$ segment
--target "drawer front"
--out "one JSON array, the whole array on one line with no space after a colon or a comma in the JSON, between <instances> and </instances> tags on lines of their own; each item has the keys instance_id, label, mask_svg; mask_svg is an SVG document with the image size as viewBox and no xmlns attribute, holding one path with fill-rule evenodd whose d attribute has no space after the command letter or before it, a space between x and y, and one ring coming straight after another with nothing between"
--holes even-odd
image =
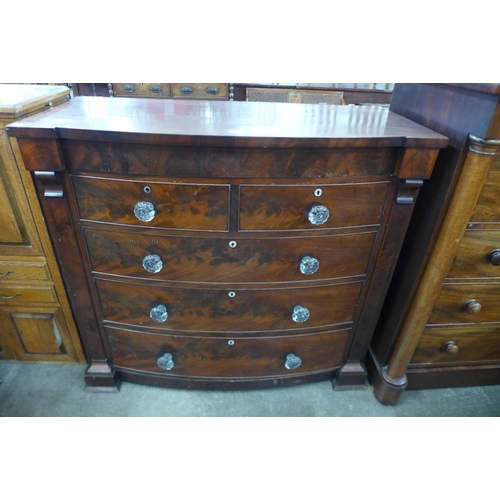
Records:
<instances>
[{"instance_id":1,"label":"drawer front","mask_svg":"<svg viewBox=\"0 0 500 500\"><path fill-rule=\"evenodd\" d=\"M423 363L431 363L448 364L470 362L491 362L500 360L500 325L491 327L485 327L443 329L429 328L425 329L412 359L412 364Z\"/></svg>"},{"instance_id":2,"label":"drawer front","mask_svg":"<svg viewBox=\"0 0 500 500\"><path fill-rule=\"evenodd\" d=\"M81 219L139 226L202 230L228 230L229 185L210 185L148 182L73 176L72 178Z\"/></svg>"},{"instance_id":3,"label":"drawer front","mask_svg":"<svg viewBox=\"0 0 500 500\"><path fill-rule=\"evenodd\" d=\"M227 84L221 83L172 83L172 97L186 99L228 99L228 89Z\"/></svg>"},{"instance_id":4,"label":"drawer front","mask_svg":"<svg viewBox=\"0 0 500 500\"><path fill-rule=\"evenodd\" d=\"M483 231L467 230L462 238L455 258L451 268L448 274L448 278L454 279L471 278L500 278L500 230L489 230Z\"/></svg>"},{"instance_id":5,"label":"drawer front","mask_svg":"<svg viewBox=\"0 0 500 500\"><path fill-rule=\"evenodd\" d=\"M49 285L45 286L39 285L31 285L27 286L21 285L3 285L3 282L0 286L0 306L5 305L13 305L28 302L57 302L57 296L53 287Z\"/></svg>"},{"instance_id":6,"label":"drawer front","mask_svg":"<svg viewBox=\"0 0 500 500\"><path fill-rule=\"evenodd\" d=\"M354 311L361 289L362 282L331 286L275 289L244 289L230 288L221 290L181 288L133 285L96 279L104 320L110 322L179 331L236 332L292 330L315 328L352 322ZM166 311L167 315L161 314L161 310Z\"/></svg>"},{"instance_id":7,"label":"drawer front","mask_svg":"<svg viewBox=\"0 0 500 500\"><path fill-rule=\"evenodd\" d=\"M481 284L447 285L446 283L443 287L429 319L428 324L483 323L496 322L500 322L500 284Z\"/></svg>"},{"instance_id":8,"label":"drawer front","mask_svg":"<svg viewBox=\"0 0 500 500\"><path fill-rule=\"evenodd\" d=\"M497 155L494 160L487 178L480 195L474 211L471 218L471 221L476 222L485 222L496 223L500 222L500 208L499 204L500 196L500 156Z\"/></svg>"},{"instance_id":9,"label":"drawer front","mask_svg":"<svg viewBox=\"0 0 500 500\"><path fill-rule=\"evenodd\" d=\"M4 282L31 280L48 280L50 277L46 262L28 262L22 263L18 261L0 261L0 287Z\"/></svg>"},{"instance_id":10,"label":"drawer front","mask_svg":"<svg viewBox=\"0 0 500 500\"><path fill-rule=\"evenodd\" d=\"M170 97L171 95L170 83L113 83L113 95L119 97Z\"/></svg>"},{"instance_id":11,"label":"drawer front","mask_svg":"<svg viewBox=\"0 0 500 500\"><path fill-rule=\"evenodd\" d=\"M215 377L245 377L284 376L337 368L343 362L343 353L349 335L349 331L344 331L276 338L240 338L234 339L207 337L179 337L167 335L153 335L114 329L107 329L113 351L114 366L174 376ZM169 358L166 354L172 355L169 363ZM290 354L295 356L287 360ZM159 366L158 359L164 368Z\"/></svg>"},{"instance_id":12,"label":"drawer front","mask_svg":"<svg viewBox=\"0 0 500 500\"><path fill-rule=\"evenodd\" d=\"M387 194L389 183L361 183L314 186L260 186L250 185L242 186L240 190L240 230L285 230L326 229L353 226L376 225L380 223Z\"/></svg>"},{"instance_id":13,"label":"drawer front","mask_svg":"<svg viewBox=\"0 0 500 500\"><path fill-rule=\"evenodd\" d=\"M366 274L367 265L376 233L368 233L325 237L248 239L172 237L163 237L86 229L85 234L92 267L94 271L116 275L174 281L233 283L247 283L318 280L325 279ZM143 261L153 254L161 259L161 269L157 272L148 271Z\"/></svg>"}]
</instances>

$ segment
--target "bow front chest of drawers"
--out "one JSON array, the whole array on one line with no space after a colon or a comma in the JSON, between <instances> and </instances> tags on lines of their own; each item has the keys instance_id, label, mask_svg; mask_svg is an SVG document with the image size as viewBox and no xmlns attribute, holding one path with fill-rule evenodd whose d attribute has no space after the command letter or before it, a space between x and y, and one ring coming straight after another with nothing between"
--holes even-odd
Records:
<instances>
[{"instance_id":1,"label":"bow front chest of drawers","mask_svg":"<svg viewBox=\"0 0 500 500\"><path fill-rule=\"evenodd\" d=\"M43 118L29 118L10 125L8 134L18 143L27 170L32 170L89 363L86 374L87 390L115 390L121 380L165 386L192 388L238 388L271 387L330 379L338 389L364 384L367 375L363 363L420 185L430 176L439 149L446 146L447 138L382 108L239 102L210 102L78 97Z\"/></svg>"}]
</instances>

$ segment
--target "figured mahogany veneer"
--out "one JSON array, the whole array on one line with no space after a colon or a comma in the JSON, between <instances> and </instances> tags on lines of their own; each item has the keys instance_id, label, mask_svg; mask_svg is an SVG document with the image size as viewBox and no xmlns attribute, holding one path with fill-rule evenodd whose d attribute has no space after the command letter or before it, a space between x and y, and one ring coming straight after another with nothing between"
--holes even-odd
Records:
<instances>
[{"instance_id":1,"label":"figured mahogany veneer","mask_svg":"<svg viewBox=\"0 0 500 500\"><path fill-rule=\"evenodd\" d=\"M98 273L158 280L192 282L227 282L258 283L295 282L330 279L364 275L367 271L368 259L374 243L376 232L338 235L290 237L253 239L238 237L236 250L230 247L231 237L209 237L161 236L85 228L86 242L93 272ZM144 257L153 254L158 255L164 264L159 272L152 275L141 265ZM319 261L319 269L313 274L303 274L300 270L301 259L311 255Z\"/></svg>"},{"instance_id":2,"label":"figured mahogany veneer","mask_svg":"<svg viewBox=\"0 0 500 500\"><path fill-rule=\"evenodd\" d=\"M227 389L283 386L331 378L336 389L365 386L366 376L363 361L396 261L419 188L430 175L439 149L447 144L447 139L381 108L354 108L343 106L180 100L77 98L49 120L26 120L13 124L8 132L19 141L27 169L33 172L88 358L87 390L114 390L121 380L174 387Z\"/></svg>"}]
</instances>

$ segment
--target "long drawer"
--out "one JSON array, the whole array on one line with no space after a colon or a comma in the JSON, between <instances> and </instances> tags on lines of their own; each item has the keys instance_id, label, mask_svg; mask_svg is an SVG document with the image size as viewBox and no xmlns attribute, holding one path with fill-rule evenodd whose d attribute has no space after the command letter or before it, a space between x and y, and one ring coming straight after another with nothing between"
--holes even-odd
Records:
<instances>
[{"instance_id":1,"label":"long drawer","mask_svg":"<svg viewBox=\"0 0 500 500\"><path fill-rule=\"evenodd\" d=\"M425 363L451 364L469 362L491 362L500 360L500 326L477 327L472 328L426 328L423 333L412 359L412 364Z\"/></svg>"},{"instance_id":2,"label":"long drawer","mask_svg":"<svg viewBox=\"0 0 500 500\"><path fill-rule=\"evenodd\" d=\"M497 155L494 160L485 183L482 190L471 218L471 222L479 222L500 223L500 210L498 205L498 201L500 198L500 156Z\"/></svg>"},{"instance_id":3,"label":"long drawer","mask_svg":"<svg viewBox=\"0 0 500 500\"><path fill-rule=\"evenodd\" d=\"M467 284L453 285L445 284L442 289L439 295L434 308L428 320L428 325L438 324L481 323L500 322L500 310L499 306L500 288L500 284Z\"/></svg>"},{"instance_id":4,"label":"long drawer","mask_svg":"<svg viewBox=\"0 0 500 500\"><path fill-rule=\"evenodd\" d=\"M117 97L121 96L130 97L171 97L171 89L169 83L113 83L113 95Z\"/></svg>"},{"instance_id":5,"label":"long drawer","mask_svg":"<svg viewBox=\"0 0 500 500\"><path fill-rule=\"evenodd\" d=\"M0 261L0 287L4 282L31 280L50 280L50 276L48 270L46 262L37 262L29 261L25 262L17 261Z\"/></svg>"},{"instance_id":6,"label":"long drawer","mask_svg":"<svg viewBox=\"0 0 500 500\"><path fill-rule=\"evenodd\" d=\"M273 289L243 289L239 287L225 289L195 288L181 288L138 285L97 279L96 283L100 298L104 321L153 328L159 328L163 331L185 331L226 332L231 333L261 331L283 331L316 328L352 322L354 311L362 285L362 281L332 286L301 287Z\"/></svg>"},{"instance_id":7,"label":"long drawer","mask_svg":"<svg viewBox=\"0 0 500 500\"><path fill-rule=\"evenodd\" d=\"M327 236L248 239L177 237L167 237L85 229L87 246L93 270L100 273L160 280L197 282L245 282L250 283L317 280L366 274L368 261L376 233L369 233ZM153 254L159 258L157 267L148 267L148 259Z\"/></svg>"},{"instance_id":8,"label":"long drawer","mask_svg":"<svg viewBox=\"0 0 500 500\"><path fill-rule=\"evenodd\" d=\"M462 238L457 253L451 268L448 274L448 278L455 279L461 279L500 278L500 230L466 230Z\"/></svg>"},{"instance_id":9,"label":"long drawer","mask_svg":"<svg viewBox=\"0 0 500 500\"><path fill-rule=\"evenodd\" d=\"M352 226L376 225L380 223L383 209L387 194L389 183L381 182L377 183L353 183L312 186L286 186L280 185L268 186L246 185L240 187L240 213L239 226L241 231L325 229Z\"/></svg>"},{"instance_id":10,"label":"long drawer","mask_svg":"<svg viewBox=\"0 0 500 500\"><path fill-rule=\"evenodd\" d=\"M112 179L106 178L72 176L80 217L87 220L139 226L202 230L220 230L224 231L228 230L229 196L229 185L175 183Z\"/></svg>"},{"instance_id":11,"label":"long drawer","mask_svg":"<svg viewBox=\"0 0 500 500\"><path fill-rule=\"evenodd\" d=\"M172 83L171 85L172 97L176 98L189 99L228 99L228 88L227 84L221 83Z\"/></svg>"},{"instance_id":12,"label":"long drawer","mask_svg":"<svg viewBox=\"0 0 500 500\"><path fill-rule=\"evenodd\" d=\"M12 305L27 302L57 302L57 297L53 285L28 285L0 284L0 306L5 305Z\"/></svg>"},{"instance_id":13,"label":"long drawer","mask_svg":"<svg viewBox=\"0 0 500 500\"><path fill-rule=\"evenodd\" d=\"M246 337L234 339L211 337L179 337L168 335L147 334L108 328L107 331L113 351L115 366L130 369L177 376L212 377L248 377L281 376L335 369L342 363L344 351L349 334L348 330L324 333L273 338L252 338Z\"/></svg>"}]
</instances>

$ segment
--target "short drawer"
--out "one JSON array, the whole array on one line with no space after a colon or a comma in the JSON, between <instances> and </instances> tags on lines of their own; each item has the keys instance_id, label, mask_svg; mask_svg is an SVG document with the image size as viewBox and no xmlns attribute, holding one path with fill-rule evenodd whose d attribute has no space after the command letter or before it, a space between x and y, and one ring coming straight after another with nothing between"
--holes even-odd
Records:
<instances>
[{"instance_id":1,"label":"short drawer","mask_svg":"<svg viewBox=\"0 0 500 500\"><path fill-rule=\"evenodd\" d=\"M291 186L278 185L272 186L245 185L240 187L240 215L239 224L240 230L246 231L267 230L286 230L327 229L352 226L363 226L376 225L380 223L388 191L389 183L351 183L331 185Z\"/></svg>"},{"instance_id":2,"label":"short drawer","mask_svg":"<svg viewBox=\"0 0 500 500\"><path fill-rule=\"evenodd\" d=\"M339 367L343 360L343 354L349 335L348 330L317 334L267 338L252 338L246 337L233 339L213 337L182 337L148 334L108 328L107 331L113 351L114 365L118 367L175 376L214 377L248 377L283 376L334 369Z\"/></svg>"},{"instance_id":3,"label":"short drawer","mask_svg":"<svg viewBox=\"0 0 500 500\"><path fill-rule=\"evenodd\" d=\"M11 285L6 285L0 284L0 306L5 305L10 305L28 302L57 302L57 296L53 287L49 285L45 286L41 285L32 285L26 286L9 284Z\"/></svg>"},{"instance_id":4,"label":"short drawer","mask_svg":"<svg viewBox=\"0 0 500 500\"><path fill-rule=\"evenodd\" d=\"M369 258L376 233L368 233L331 236L295 237L251 239L176 237L163 237L89 229L85 229L86 240L93 271L114 275L174 281L233 283L249 283L317 280L362 275L366 273ZM157 265L149 268L147 260L157 255Z\"/></svg>"},{"instance_id":5,"label":"short drawer","mask_svg":"<svg viewBox=\"0 0 500 500\"><path fill-rule=\"evenodd\" d=\"M227 230L229 217L229 185L222 185L149 182L137 180L130 181L105 178L72 176L80 217L87 220L139 226L202 230Z\"/></svg>"},{"instance_id":6,"label":"short drawer","mask_svg":"<svg viewBox=\"0 0 500 500\"><path fill-rule=\"evenodd\" d=\"M113 83L113 95L117 97L170 97L171 95L170 83Z\"/></svg>"},{"instance_id":7,"label":"short drawer","mask_svg":"<svg viewBox=\"0 0 500 500\"><path fill-rule=\"evenodd\" d=\"M180 331L199 331L236 333L257 331L302 330L352 322L354 311L363 283L359 282L332 286L300 287L276 289L244 289L235 287L226 289L170 288L130 284L100 279L96 281L100 298L104 320L108 322Z\"/></svg>"},{"instance_id":8,"label":"short drawer","mask_svg":"<svg viewBox=\"0 0 500 500\"><path fill-rule=\"evenodd\" d=\"M49 280L50 276L46 262L31 262L9 261L0 261L0 287L4 282L31 280Z\"/></svg>"},{"instance_id":9,"label":"short drawer","mask_svg":"<svg viewBox=\"0 0 500 500\"><path fill-rule=\"evenodd\" d=\"M227 84L221 83L172 83L172 97L176 98L191 99L228 99L228 88Z\"/></svg>"},{"instance_id":10,"label":"short drawer","mask_svg":"<svg viewBox=\"0 0 500 500\"><path fill-rule=\"evenodd\" d=\"M455 258L451 268L448 274L448 278L452 279L456 279L500 278L500 230L467 230L462 238Z\"/></svg>"},{"instance_id":11,"label":"short drawer","mask_svg":"<svg viewBox=\"0 0 500 500\"><path fill-rule=\"evenodd\" d=\"M442 289L428 321L428 325L437 324L480 323L500 322L500 309L499 305L500 295L500 284L469 284L453 285L445 284Z\"/></svg>"},{"instance_id":12,"label":"short drawer","mask_svg":"<svg viewBox=\"0 0 500 500\"><path fill-rule=\"evenodd\" d=\"M500 326L491 326L487 327L461 328L446 329L440 328L425 328L411 362L413 364L429 363L448 364L471 362L491 362L500 360Z\"/></svg>"}]
</instances>

